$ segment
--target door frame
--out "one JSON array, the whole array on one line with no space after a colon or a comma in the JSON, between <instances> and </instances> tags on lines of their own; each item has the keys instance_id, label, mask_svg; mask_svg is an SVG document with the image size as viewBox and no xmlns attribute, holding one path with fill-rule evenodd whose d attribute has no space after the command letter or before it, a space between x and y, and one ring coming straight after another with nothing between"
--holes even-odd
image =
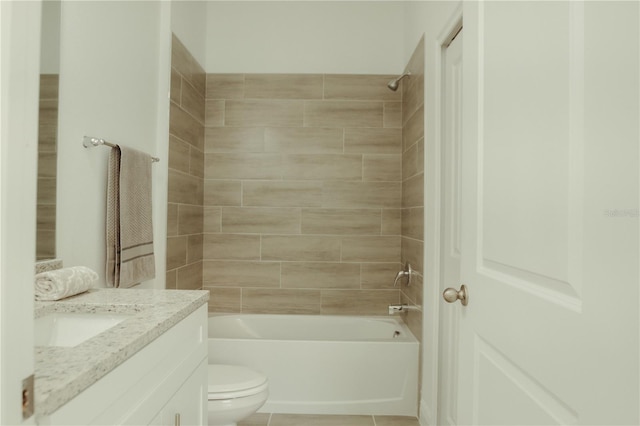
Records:
<instances>
[{"instance_id":1,"label":"door frame","mask_svg":"<svg viewBox=\"0 0 640 426\"><path fill-rule=\"evenodd\" d=\"M433 40L435 53L433 71L435 84L433 93L428 96L433 98L433 122L429 122L427 113L427 125L433 128L433 143L429 143L425 136L425 193L424 230L425 237L424 272L425 313L423 324L423 345L430 350L423 350L423 372L419 419L421 425L437 425L439 397L438 393L439 385L438 369L439 365L439 345L441 329L440 320L441 289L442 280L440 262L441 229L442 223L441 212L442 158L443 116L442 112L444 100L442 87L443 77L444 56L447 47L463 26L463 5L461 1L441 28L437 37Z\"/></svg>"}]
</instances>

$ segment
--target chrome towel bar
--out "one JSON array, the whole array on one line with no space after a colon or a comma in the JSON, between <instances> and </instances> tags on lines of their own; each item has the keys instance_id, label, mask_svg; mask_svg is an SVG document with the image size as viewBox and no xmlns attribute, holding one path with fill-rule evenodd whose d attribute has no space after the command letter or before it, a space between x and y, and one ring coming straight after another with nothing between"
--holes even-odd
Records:
<instances>
[{"instance_id":1,"label":"chrome towel bar","mask_svg":"<svg viewBox=\"0 0 640 426\"><path fill-rule=\"evenodd\" d=\"M88 136L84 136L83 141L83 146L86 148L90 148L102 145L107 146L113 148L118 146L103 139ZM160 161L158 157L151 156L152 162L158 162Z\"/></svg>"}]
</instances>

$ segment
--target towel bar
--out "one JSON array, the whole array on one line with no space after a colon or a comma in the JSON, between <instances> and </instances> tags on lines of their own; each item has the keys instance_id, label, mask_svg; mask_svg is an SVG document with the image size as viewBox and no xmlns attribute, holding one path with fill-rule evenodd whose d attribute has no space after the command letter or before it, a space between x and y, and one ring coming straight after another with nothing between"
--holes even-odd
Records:
<instances>
[{"instance_id":1,"label":"towel bar","mask_svg":"<svg viewBox=\"0 0 640 426\"><path fill-rule=\"evenodd\" d=\"M83 146L86 148L90 148L102 145L114 148L114 147L118 146L109 142L103 139L88 136L84 136L83 141ZM160 161L158 157L151 156L152 162L158 162Z\"/></svg>"}]
</instances>

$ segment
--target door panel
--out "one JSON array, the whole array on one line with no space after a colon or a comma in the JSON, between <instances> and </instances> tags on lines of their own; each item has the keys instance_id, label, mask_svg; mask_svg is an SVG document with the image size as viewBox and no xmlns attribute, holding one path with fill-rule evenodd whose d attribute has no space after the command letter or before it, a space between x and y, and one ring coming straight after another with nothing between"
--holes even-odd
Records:
<instances>
[{"instance_id":1,"label":"door panel","mask_svg":"<svg viewBox=\"0 0 640 426\"><path fill-rule=\"evenodd\" d=\"M638 424L638 213L638 181L639 7L637 2L469 2L465 3L464 96L462 163L462 227L461 282L468 286L470 302L460 313L460 362L458 388L458 422L462 424ZM624 206L628 214L621 220L610 220L612 206Z\"/></svg>"}]
</instances>

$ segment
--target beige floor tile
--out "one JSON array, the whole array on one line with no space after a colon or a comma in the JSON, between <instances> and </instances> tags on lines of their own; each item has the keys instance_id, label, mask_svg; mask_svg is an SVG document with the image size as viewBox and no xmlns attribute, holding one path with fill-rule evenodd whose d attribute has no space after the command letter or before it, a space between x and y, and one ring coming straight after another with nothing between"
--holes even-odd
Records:
<instances>
[{"instance_id":1,"label":"beige floor tile","mask_svg":"<svg viewBox=\"0 0 640 426\"><path fill-rule=\"evenodd\" d=\"M270 413L255 413L249 417L239 422L238 421L238 426L267 426L271 415Z\"/></svg>"},{"instance_id":2,"label":"beige floor tile","mask_svg":"<svg viewBox=\"0 0 640 426\"><path fill-rule=\"evenodd\" d=\"M352 416L346 415L313 415L291 414L273 414L270 421L269 426L374 426L373 417L366 415L356 415Z\"/></svg>"},{"instance_id":3,"label":"beige floor tile","mask_svg":"<svg viewBox=\"0 0 640 426\"><path fill-rule=\"evenodd\" d=\"M418 421L415 417L399 416L374 416L376 426L420 426Z\"/></svg>"}]
</instances>

